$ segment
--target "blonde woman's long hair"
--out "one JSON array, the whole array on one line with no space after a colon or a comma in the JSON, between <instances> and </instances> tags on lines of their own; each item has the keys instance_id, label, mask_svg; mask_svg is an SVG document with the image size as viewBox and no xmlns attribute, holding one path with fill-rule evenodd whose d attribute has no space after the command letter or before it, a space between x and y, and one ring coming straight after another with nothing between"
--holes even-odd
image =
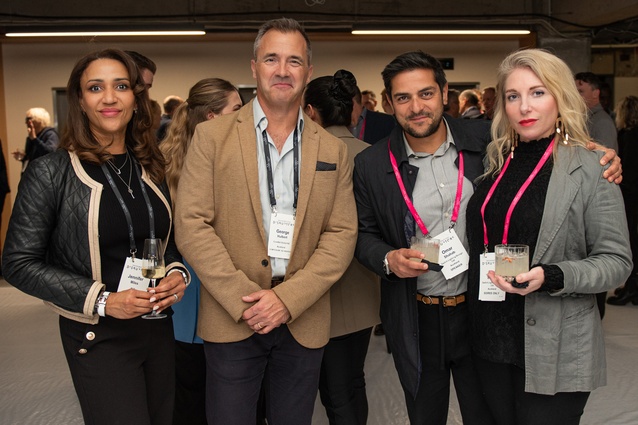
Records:
<instances>
[{"instance_id":1,"label":"blonde woman's long hair","mask_svg":"<svg viewBox=\"0 0 638 425\"><path fill-rule=\"evenodd\" d=\"M587 108L584 101L578 92L571 70L566 63L556 56L542 49L528 49L514 52L505 58L498 68L497 75L497 96L494 117L491 128L492 141L487 148L488 169L484 175L493 176L499 173L504 164L506 156L511 152L513 129L505 112L505 84L507 79L514 70L523 68L531 70L541 81L556 102L559 115L563 123L564 128L569 135L569 139L566 145L563 137L559 137L553 148L554 159L556 159L556 153L560 146L585 146L590 139L587 127Z\"/></svg>"},{"instance_id":2,"label":"blonde woman's long hair","mask_svg":"<svg viewBox=\"0 0 638 425\"><path fill-rule=\"evenodd\" d=\"M174 201L185 157L197 124L209 119L210 112L217 115L227 106L229 95L233 92L239 93L237 88L226 80L218 78L207 78L197 82L190 90L188 99L175 110L167 135L160 145L160 149L166 161L166 181L168 185L171 197Z\"/></svg>"}]
</instances>

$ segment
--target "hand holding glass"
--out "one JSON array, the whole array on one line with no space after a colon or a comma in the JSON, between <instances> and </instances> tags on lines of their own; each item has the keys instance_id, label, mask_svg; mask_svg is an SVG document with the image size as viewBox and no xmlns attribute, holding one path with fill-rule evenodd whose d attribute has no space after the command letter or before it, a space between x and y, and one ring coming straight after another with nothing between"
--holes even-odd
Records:
<instances>
[{"instance_id":1,"label":"hand holding glass","mask_svg":"<svg viewBox=\"0 0 638 425\"><path fill-rule=\"evenodd\" d=\"M153 239L145 239L144 248L142 259L142 275L146 278L150 278L150 287L155 288L156 286L156 279L165 277L165 268L162 245L161 239L155 238ZM142 318L147 319L158 319L167 317L167 315L163 313L159 313L154 309L152 313L143 315Z\"/></svg>"},{"instance_id":2,"label":"hand holding glass","mask_svg":"<svg viewBox=\"0 0 638 425\"><path fill-rule=\"evenodd\" d=\"M506 281L510 283L514 283L516 275L530 271L529 270L529 248L527 245L507 244L508 245L501 244L495 246L495 258L496 262L495 267L495 273L500 276Z\"/></svg>"},{"instance_id":3,"label":"hand holding glass","mask_svg":"<svg viewBox=\"0 0 638 425\"><path fill-rule=\"evenodd\" d=\"M413 236L411 239L411 244L410 248L422 252L427 260L432 263L439 263L439 257L440 243L439 239L430 238L424 237L419 237ZM420 262L422 260L419 258L410 258L414 261Z\"/></svg>"}]
</instances>

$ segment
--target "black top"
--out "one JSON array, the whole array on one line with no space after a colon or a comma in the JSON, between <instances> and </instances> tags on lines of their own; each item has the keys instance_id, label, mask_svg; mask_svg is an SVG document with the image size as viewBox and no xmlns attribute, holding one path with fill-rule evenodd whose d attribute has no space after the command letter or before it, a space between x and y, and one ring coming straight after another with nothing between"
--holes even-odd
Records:
<instances>
[{"instance_id":1,"label":"black top","mask_svg":"<svg viewBox=\"0 0 638 425\"><path fill-rule=\"evenodd\" d=\"M522 367L524 363L524 296L507 293L505 301L499 302L478 301L479 279L479 257L484 251L483 227L480 210L485 199L495 179L490 177L483 180L478 186L468 204L467 213L467 230L470 253L468 292L469 297L473 348L479 357L495 362L514 364ZM550 138L529 142L519 142L510 163L485 210L485 218L488 235L488 250L493 253L495 245L502 243L505 217L515 195L536 166L552 139ZM547 190L553 165L553 159L551 155L529 186L513 211L508 236L508 244L525 244L529 246L530 262L533 256L541 223Z\"/></svg>"},{"instance_id":2,"label":"black top","mask_svg":"<svg viewBox=\"0 0 638 425\"><path fill-rule=\"evenodd\" d=\"M126 258L130 256L129 240L125 215L100 166L82 161L82 165L90 177L103 185L103 191L101 196L98 227L102 274L102 281L106 286L106 291L117 291L121 275ZM132 153L126 163L126 154L114 155L113 162L117 168L121 168L121 178L128 184L131 170L133 174L130 185L134 198L129 193L127 187L107 163L107 167L128 208L132 218L137 250L136 258L141 258L145 239L150 237L150 229L148 209L135 171L130 165L134 158ZM164 204L150 186L145 185L155 216L155 230L157 238L165 239L169 233L170 219L169 214ZM141 170L139 163L133 161L136 167Z\"/></svg>"}]
</instances>

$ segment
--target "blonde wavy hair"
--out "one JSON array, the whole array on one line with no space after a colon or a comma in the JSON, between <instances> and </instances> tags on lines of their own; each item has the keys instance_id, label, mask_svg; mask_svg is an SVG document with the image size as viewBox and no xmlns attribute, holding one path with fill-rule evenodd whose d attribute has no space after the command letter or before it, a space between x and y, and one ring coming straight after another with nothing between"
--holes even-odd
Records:
<instances>
[{"instance_id":1,"label":"blonde wavy hair","mask_svg":"<svg viewBox=\"0 0 638 425\"><path fill-rule=\"evenodd\" d=\"M190 89L188 99L184 102L174 111L172 120L166 137L160 144L160 149L164 157L166 164L165 178L172 198L174 200L185 157L197 124L208 120L210 112L218 116L227 105L229 96L233 92L240 93L235 86L226 80L218 78L207 78L199 81Z\"/></svg>"},{"instance_id":2,"label":"blonde wavy hair","mask_svg":"<svg viewBox=\"0 0 638 425\"><path fill-rule=\"evenodd\" d=\"M514 52L505 58L497 70L497 96L494 117L491 128L492 141L487 148L488 169L485 174L494 176L499 173L505 161L506 156L511 152L513 130L505 111L505 84L508 78L514 70L524 68L531 70L541 81L545 87L556 101L559 116L563 123L564 128L569 135L569 139L565 145L563 136L559 138L560 143L555 143L553 150L555 160L558 148L569 146L586 146L590 139L587 127L587 108L576 87L572 72L565 62L556 56L542 49L528 49Z\"/></svg>"}]
</instances>

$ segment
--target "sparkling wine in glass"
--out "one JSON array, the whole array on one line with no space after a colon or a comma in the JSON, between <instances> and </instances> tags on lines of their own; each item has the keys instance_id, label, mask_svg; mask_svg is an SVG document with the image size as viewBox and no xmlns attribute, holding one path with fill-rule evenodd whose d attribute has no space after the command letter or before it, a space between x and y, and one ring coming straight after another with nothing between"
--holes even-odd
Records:
<instances>
[{"instance_id":1,"label":"sparkling wine in glass","mask_svg":"<svg viewBox=\"0 0 638 425\"><path fill-rule=\"evenodd\" d=\"M161 239L157 238L146 239L144 245L144 249L142 257L142 275L146 278L150 279L150 287L155 288L157 280L163 278L165 275L165 268L162 243ZM160 319L168 316L164 313L158 313L155 309L151 313L143 315L142 318L147 319Z\"/></svg>"}]
</instances>

